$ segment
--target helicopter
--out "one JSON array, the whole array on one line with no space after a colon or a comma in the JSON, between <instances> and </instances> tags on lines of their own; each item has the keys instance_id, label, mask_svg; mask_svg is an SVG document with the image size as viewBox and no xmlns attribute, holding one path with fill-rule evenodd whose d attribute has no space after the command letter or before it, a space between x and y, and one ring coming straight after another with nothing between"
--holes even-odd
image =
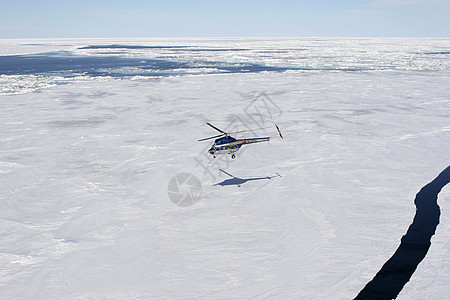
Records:
<instances>
[{"instance_id":1,"label":"helicopter","mask_svg":"<svg viewBox=\"0 0 450 300\"><path fill-rule=\"evenodd\" d=\"M208 151L215 159L217 154L230 154L232 159L236 158L235 154L243 145L262 142L268 141L273 137L246 138L248 139L237 139L231 136L227 133L208 122L207 125L220 132L222 134L197 140L202 141L217 138L211 147ZM279 136L283 139L283 137L278 126L275 123L275 126L278 132ZM239 133L244 132L249 130L236 132L234 133Z\"/></svg>"}]
</instances>

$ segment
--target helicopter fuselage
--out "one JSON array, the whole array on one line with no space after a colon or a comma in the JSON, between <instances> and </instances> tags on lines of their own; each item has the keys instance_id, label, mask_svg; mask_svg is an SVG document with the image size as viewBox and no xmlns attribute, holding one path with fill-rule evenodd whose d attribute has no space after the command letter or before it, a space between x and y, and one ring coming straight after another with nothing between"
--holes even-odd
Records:
<instances>
[{"instance_id":1,"label":"helicopter fuselage","mask_svg":"<svg viewBox=\"0 0 450 300\"><path fill-rule=\"evenodd\" d=\"M234 159L234 153L238 151L243 145L248 144L269 141L270 137L255 138L241 139L236 139L230 136L227 136L222 138L216 139L214 143L208 151L211 155L215 156L219 154L231 154Z\"/></svg>"}]
</instances>

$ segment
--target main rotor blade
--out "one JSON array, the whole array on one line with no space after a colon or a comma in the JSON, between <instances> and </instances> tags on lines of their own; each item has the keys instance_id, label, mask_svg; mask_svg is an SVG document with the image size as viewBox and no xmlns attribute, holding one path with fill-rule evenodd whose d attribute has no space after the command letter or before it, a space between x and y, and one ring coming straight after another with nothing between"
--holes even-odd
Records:
<instances>
[{"instance_id":1,"label":"main rotor blade","mask_svg":"<svg viewBox=\"0 0 450 300\"><path fill-rule=\"evenodd\" d=\"M199 141L203 141L216 138L221 137L227 134L224 133L219 135L214 136L201 139L197 140Z\"/></svg>"},{"instance_id":2,"label":"main rotor blade","mask_svg":"<svg viewBox=\"0 0 450 300\"><path fill-rule=\"evenodd\" d=\"M209 123L205 123L210 126L216 130L224 134L227 134L225 132L218 128L214 126L208 122Z\"/></svg>"}]
</instances>

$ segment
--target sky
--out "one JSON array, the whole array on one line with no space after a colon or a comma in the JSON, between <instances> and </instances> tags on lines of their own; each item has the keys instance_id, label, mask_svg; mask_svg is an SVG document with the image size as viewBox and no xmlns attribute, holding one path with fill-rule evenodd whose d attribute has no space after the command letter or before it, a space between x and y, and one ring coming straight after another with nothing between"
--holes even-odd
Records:
<instances>
[{"instance_id":1,"label":"sky","mask_svg":"<svg viewBox=\"0 0 450 300\"><path fill-rule=\"evenodd\" d=\"M265 0L220 0L192 0L188 1L174 0L157 1L147 0L79 0L75 1L55 0L0 0L0 38L34 38L155 37L304 37L309 36L378 37L449 37L450 29L450 0L315 0L277 0L273 1Z\"/></svg>"}]
</instances>

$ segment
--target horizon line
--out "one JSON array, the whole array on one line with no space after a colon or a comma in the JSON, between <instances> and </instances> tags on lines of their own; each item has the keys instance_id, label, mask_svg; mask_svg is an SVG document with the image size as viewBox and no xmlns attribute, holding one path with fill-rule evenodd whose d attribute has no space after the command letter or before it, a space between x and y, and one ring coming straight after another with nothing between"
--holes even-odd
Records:
<instances>
[{"instance_id":1,"label":"horizon line","mask_svg":"<svg viewBox=\"0 0 450 300\"><path fill-rule=\"evenodd\" d=\"M337 35L331 36L311 35L309 36L137 36L133 37L129 36L117 37L52 37L0 37L0 40L13 40L36 39L103 39L247 39L262 39L266 38L275 39L289 39L312 38L346 38L353 39L376 38L394 39L396 38L407 39L411 38L436 39L450 39L450 36L381 36L353 36Z\"/></svg>"}]
</instances>

